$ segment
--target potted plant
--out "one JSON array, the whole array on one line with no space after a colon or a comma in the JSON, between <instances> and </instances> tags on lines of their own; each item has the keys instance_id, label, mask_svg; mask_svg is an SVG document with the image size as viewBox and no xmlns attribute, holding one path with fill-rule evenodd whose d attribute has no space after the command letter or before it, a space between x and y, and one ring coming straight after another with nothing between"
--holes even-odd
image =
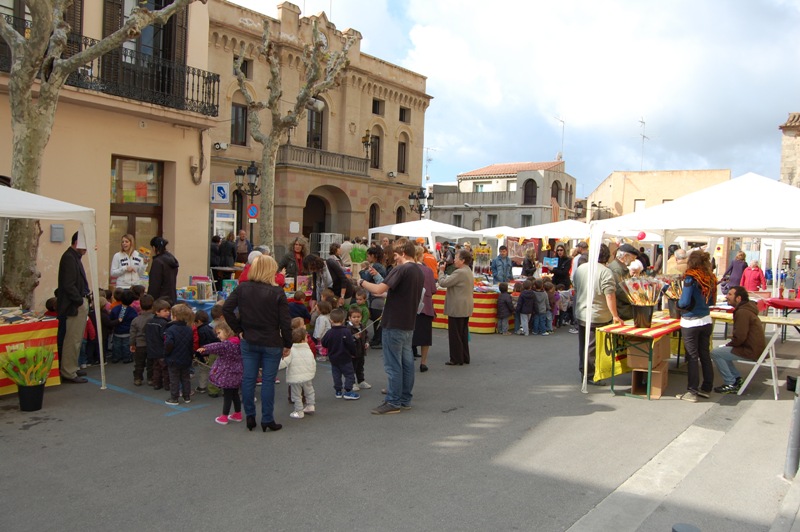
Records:
<instances>
[{"instance_id":1,"label":"potted plant","mask_svg":"<svg viewBox=\"0 0 800 532\"><path fill-rule=\"evenodd\" d=\"M21 349L0 353L0 372L9 377L18 387L18 393L21 411L35 411L41 409L45 384L50 372L54 357L54 351L52 346L26 346Z\"/></svg>"}]
</instances>

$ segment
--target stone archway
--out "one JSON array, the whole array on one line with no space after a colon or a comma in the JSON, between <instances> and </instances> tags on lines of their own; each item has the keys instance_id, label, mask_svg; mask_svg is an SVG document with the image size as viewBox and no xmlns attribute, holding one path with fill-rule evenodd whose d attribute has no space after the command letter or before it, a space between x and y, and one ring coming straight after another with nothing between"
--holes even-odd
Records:
<instances>
[{"instance_id":1,"label":"stone archway","mask_svg":"<svg viewBox=\"0 0 800 532\"><path fill-rule=\"evenodd\" d=\"M306 204L303 210L303 234L309 235L313 233L337 233L349 236L351 227L352 206L350 199L344 191L334 185L325 185L312 190L307 197Z\"/></svg>"}]
</instances>

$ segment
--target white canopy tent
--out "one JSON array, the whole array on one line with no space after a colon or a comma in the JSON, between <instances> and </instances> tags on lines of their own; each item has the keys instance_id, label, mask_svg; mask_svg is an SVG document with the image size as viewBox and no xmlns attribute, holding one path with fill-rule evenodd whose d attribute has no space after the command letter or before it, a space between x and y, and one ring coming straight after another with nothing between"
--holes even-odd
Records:
<instances>
[{"instance_id":1,"label":"white canopy tent","mask_svg":"<svg viewBox=\"0 0 800 532\"><path fill-rule=\"evenodd\" d=\"M589 279L595 279L600 244L605 235L622 236L641 231L660 234L663 240L664 249L679 236L709 235L709 249L713 251L717 239L723 237L758 237L771 240L773 272L778 272L777 264L782 253L784 240L798 240L800 236L800 218L794 213L800 203L800 189L754 173L749 173L739 177L695 192L666 203L631 214L590 223ZM587 326L585 362L588 358L589 330ZM592 283L587 285L587 301L591 300ZM583 391L586 392L586 376L584 376Z\"/></svg>"},{"instance_id":2,"label":"white canopy tent","mask_svg":"<svg viewBox=\"0 0 800 532\"><path fill-rule=\"evenodd\" d=\"M467 237L477 238L481 234L455 226L427 219L423 219L415 221L399 223L395 224L371 228L368 233L369 239L373 241L373 235L380 234L388 234L396 236L402 236L414 238L423 237L427 239L429 245L433 245L437 237L448 239L455 239Z\"/></svg>"},{"instance_id":3,"label":"white canopy tent","mask_svg":"<svg viewBox=\"0 0 800 532\"><path fill-rule=\"evenodd\" d=\"M90 285L94 301L99 302L98 264L96 246L96 229L95 210L42 196L6 187L0 187L0 218L13 218L17 219L26 218L44 220L75 220L80 222L86 245L89 259ZM103 342L99 326L97 332L100 346L101 370L101 388L106 389ZM96 324L101 322L99 307L95 305Z\"/></svg>"},{"instance_id":4,"label":"white canopy tent","mask_svg":"<svg viewBox=\"0 0 800 532\"><path fill-rule=\"evenodd\" d=\"M589 224L576 220L563 220L561 221L515 229L507 235L510 236L530 238L578 239L583 240L589 236Z\"/></svg>"}]
</instances>

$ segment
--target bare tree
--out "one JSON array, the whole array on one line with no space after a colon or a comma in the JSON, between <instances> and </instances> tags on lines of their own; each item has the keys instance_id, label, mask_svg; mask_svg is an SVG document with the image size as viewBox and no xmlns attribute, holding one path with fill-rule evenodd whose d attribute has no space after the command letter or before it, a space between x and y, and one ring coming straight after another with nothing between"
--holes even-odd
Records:
<instances>
[{"instance_id":1,"label":"bare tree","mask_svg":"<svg viewBox=\"0 0 800 532\"><path fill-rule=\"evenodd\" d=\"M11 175L13 188L34 193L39 193L43 154L50 138L55 118L59 94L68 77L80 67L121 46L125 41L137 38L143 29L154 23L164 24L174 14L196 0L177 0L163 9L151 11L143 7L134 8L121 28L94 44L65 58L70 28L64 17L73 0L22 0L30 12L30 28L21 33L0 15L0 35L9 46L11 54L9 89L13 141ZM34 289L38 286L40 275L36 267L36 259L41 231L38 220L10 220L8 239L10 246L6 253L4 274L0 286L0 306L32 306Z\"/></svg>"},{"instance_id":2,"label":"bare tree","mask_svg":"<svg viewBox=\"0 0 800 532\"><path fill-rule=\"evenodd\" d=\"M312 45L304 45L303 61L305 68L305 78L291 110L285 115L281 114L280 101L282 94L281 67L275 44L270 40L269 21L264 19L262 41L258 48L258 53L266 58L270 73L270 77L267 86L268 95L265 101L256 101L245 83L246 77L241 68L245 55L245 43L242 43L235 65L235 71L240 89L247 103L250 134L254 140L263 145L261 164L263 180L260 211L262 215L259 231L260 242L274 248L275 165L281 136L289 129L297 126L300 120L305 114L307 106L318 96L339 84L338 74L350 64L347 55L349 50L355 40L353 36L348 37L341 51L327 52L327 46L318 30L316 22L312 24ZM268 110L271 116L271 127L268 133L263 132L259 113L263 110Z\"/></svg>"}]
</instances>

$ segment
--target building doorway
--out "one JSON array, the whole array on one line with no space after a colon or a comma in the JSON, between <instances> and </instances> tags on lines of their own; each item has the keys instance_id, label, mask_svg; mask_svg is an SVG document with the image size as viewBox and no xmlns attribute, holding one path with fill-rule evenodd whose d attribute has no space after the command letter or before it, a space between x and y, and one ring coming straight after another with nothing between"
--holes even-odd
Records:
<instances>
[{"instance_id":1,"label":"building doorway","mask_svg":"<svg viewBox=\"0 0 800 532\"><path fill-rule=\"evenodd\" d=\"M308 235L315 233L325 233L330 232L327 228L326 220L328 213L327 205L320 196L310 195L307 199L306 205L303 211L303 234Z\"/></svg>"},{"instance_id":2,"label":"building doorway","mask_svg":"<svg viewBox=\"0 0 800 532\"><path fill-rule=\"evenodd\" d=\"M110 217L108 260L107 264L110 266L113 255L121 249L121 239L123 235L130 234L134 236L137 249L145 248L149 250L149 243L152 238L161 235L162 209L163 162L112 157L111 174Z\"/></svg>"}]
</instances>

